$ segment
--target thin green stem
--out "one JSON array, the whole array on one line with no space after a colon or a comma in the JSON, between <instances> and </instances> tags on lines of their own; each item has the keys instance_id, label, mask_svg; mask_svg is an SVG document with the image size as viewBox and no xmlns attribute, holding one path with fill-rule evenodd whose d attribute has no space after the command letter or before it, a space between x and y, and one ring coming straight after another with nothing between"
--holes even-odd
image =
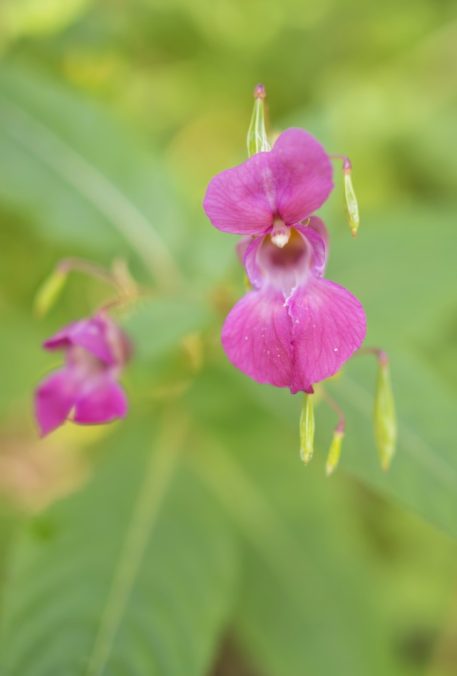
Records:
<instances>
[{"instance_id":1,"label":"thin green stem","mask_svg":"<svg viewBox=\"0 0 457 676\"><path fill-rule=\"evenodd\" d=\"M70 272L78 272L87 275L112 286L113 286L119 291L121 287L115 275L105 268L99 265L81 258L71 257L72 258L61 259L55 269L63 274L67 274Z\"/></svg>"},{"instance_id":2,"label":"thin green stem","mask_svg":"<svg viewBox=\"0 0 457 676\"><path fill-rule=\"evenodd\" d=\"M338 418L338 422L336 426L335 431L339 432L344 433L345 429L345 415L343 409L339 405L335 399L328 393L324 386L320 386L320 392L323 399L326 403L336 414Z\"/></svg>"}]
</instances>

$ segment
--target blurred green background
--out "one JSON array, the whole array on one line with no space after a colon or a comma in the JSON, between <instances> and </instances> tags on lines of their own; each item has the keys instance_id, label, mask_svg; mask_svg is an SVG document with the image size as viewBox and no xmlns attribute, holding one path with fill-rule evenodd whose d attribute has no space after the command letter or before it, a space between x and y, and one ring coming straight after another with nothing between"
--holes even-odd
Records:
<instances>
[{"instance_id":1,"label":"blurred green background","mask_svg":"<svg viewBox=\"0 0 457 676\"><path fill-rule=\"evenodd\" d=\"M335 676L450 676L457 673L457 457L455 451L456 302L455 285L456 86L457 18L452 0L396 2L265 0L3 0L0 6L0 503L0 659L6 676ZM321 405L317 411L318 438L314 463L304 468L298 457L299 398L249 381L227 363L218 341L225 312L245 290L232 236L216 232L204 217L200 202L211 175L243 160L254 83L266 84L272 131L300 125L319 137L328 151L349 154L362 215L360 237L352 241L346 226L338 170L334 195L322 211L333 238L328 277L349 287L365 304L369 323L368 345L381 346L390 353L399 421L399 451L388 474L379 470L371 425L376 365L367 356L351 362L329 388L349 416L341 466L333 478L325 478L324 461L335 419ZM32 415L32 388L59 360L42 352L39 344L65 322L87 315L110 296L110 290L75 273L57 305L43 320L33 316L34 293L60 258L76 255L107 266L120 257L153 297L119 316L136 343L136 356L123 379L131 402L127 420L105 428L67 427L39 442Z\"/></svg>"}]
</instances>

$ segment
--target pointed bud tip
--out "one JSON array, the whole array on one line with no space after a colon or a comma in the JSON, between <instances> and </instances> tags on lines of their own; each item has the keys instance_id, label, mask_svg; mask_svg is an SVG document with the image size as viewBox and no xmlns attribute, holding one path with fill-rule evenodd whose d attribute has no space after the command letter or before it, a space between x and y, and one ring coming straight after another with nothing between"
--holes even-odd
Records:
<instances>
[{"instance_id":1,"label":"pointed bud tip","mask_svg":"<svg viewBox=\"0 0 457 676\"><path fill-rule=\"evenodd\" d=\"M344 436L344 430L340 428L338 425L334 432L331 444L329 450L327 458L326 467L326 475L329 476L333 474L339 463L341 452L342 443Z\"/></svg>"},{"instance_id":2,"label":"pointed bud tip","mask_svg":"<svg viewBox=\"0 0 457 676\"><path fill-rule=\"evenodd\" d=\"M266 97L266 90L264 85L260 83L255 86L254 90L253 95L255 99L265 99Z\"/></svg>"},{"instance_id":3,"label":"pointed bud tip","mask_svg":"<svg viewBox=\"0 0 457 676\"><path fill-rule=\"evenodd\" d=\"M327 463L326 466L325 473L326 471L326 476L329 477L333 474L336 468L336 466L335 465L331 465Z\"/></svg>"},{"instance_id":4,"label":"pointed bud tip","mask_svg":"<svg viewBox=\"0 0 457 676\"><path fill-rule=\"evenodd\" d=\"M390 468L391 462L393 455L393 450L392 453L388 455L387 455L381 459L381 467L384 472L387 472Z\"/></svg>"},{"instance_id":5,"label":"pointed bud tip","mask_svg":"<svg viewBox=\"0 0 457 676\"><path fill-rule=\"evenodd\" d=\"M254 103L253 110L247 136L247 148L249 157L257 153L271 151L271 146L268 139L265 122L265 106L264 101L266 94L264 86L258 83L254 90Z\"/></svg>"},{"instance_id":6,"label":"pointed bud tip","mask_svg":"<svg viewBox=\"0 0 457 676\"><path fill-rule=\"evenodd\" d=\"M351 232L353 238L357 237L358 232L358 228L353 228L352 227Z\"/></svg>"},{"instance_id":7,"label":"pointed bud tip","mask_svg":"<svg viewBox=\"0 0 457 676\"><path fill-rule=\"evenodd\" d=\"M312 459L313 455L313 450L311 449L305 449L301 448L300 451L300 458L302 462L306 465L309 464Z\"/></svg>"}]
</instances>

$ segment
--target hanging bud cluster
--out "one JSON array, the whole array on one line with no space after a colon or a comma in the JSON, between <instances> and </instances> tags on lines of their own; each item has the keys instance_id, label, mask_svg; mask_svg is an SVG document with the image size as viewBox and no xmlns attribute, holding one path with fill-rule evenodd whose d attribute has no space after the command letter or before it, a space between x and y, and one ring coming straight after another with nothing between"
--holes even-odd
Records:
<instances>
[{"instance_id":1,"label":"hanging bud cluster","mask_svg":"<svg viewBox=\"0 0 457 676\"><path fill-rule=\"evenodd\" d=\"M314 399L317 394L305 394L304 396L300 418L300 455L301 459L305 464L309 463L313 456L314 452L315 425L314 406ZM320 391L322 397L339 416L339 420L334 432L327 456L326 467L326 472L327 476L331 475L336 469L340 459L342 443L344 435L345 425L344 414L336 403L328 395L321 386Z\"/></svg>"},{"instance_id":2,"label":"hanging bud cluster","mask_svg":"<svg viewBox=\"0 0 457 676\"><path fill-rule=\"evenodd\" d=\"M376 357L378 365L374 403L373 421L374 435L378 451L380 464L383 470L388 470L396 450L397 436L397 424L393 391L392 387L388 355L382 350L374 348L364 348L361 353L372 354ZM344 413L336 402L328 394L324 386L320 385L317 391L319 396L339 417L338 423L335 428L326 461L326 472L327 476L331 475L336 469L340 459L343 439L345 432L345 420ZM314 452L315 422L313 401L316 395L305 394L300 419L300 457L306 464L310 461Z\"/></svg>"}]
</instances>

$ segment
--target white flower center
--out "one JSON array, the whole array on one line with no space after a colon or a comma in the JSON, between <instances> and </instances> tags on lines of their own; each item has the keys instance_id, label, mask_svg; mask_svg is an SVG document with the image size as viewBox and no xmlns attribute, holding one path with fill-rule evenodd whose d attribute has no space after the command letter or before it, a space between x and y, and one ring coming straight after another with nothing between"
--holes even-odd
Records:
<instances>
[{"instance_id":1,"label":"white flower center","mask_svg":"<svg viewBox=\"0 0 457 676\"><path fill-rule=\"evenodd\" d=\"M273 228L271 234L271 242L277 247L281 249L289 242L290 236L290 228L285 225L281 219L277 219L274 221Z\"/></svg>"}]
</instances>

